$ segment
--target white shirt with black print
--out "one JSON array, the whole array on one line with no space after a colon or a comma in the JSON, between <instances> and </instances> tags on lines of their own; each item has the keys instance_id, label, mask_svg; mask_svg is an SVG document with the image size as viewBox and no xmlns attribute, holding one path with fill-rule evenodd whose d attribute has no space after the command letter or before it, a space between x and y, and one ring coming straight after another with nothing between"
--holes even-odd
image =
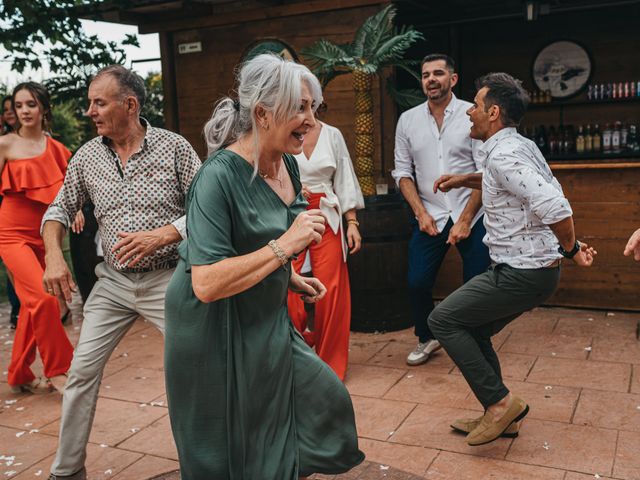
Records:
<instances>
[{"instance_id":1,"label":"white shirt with black print","mask_svg":"<svg viewBox=\"0 0 640 480\"><path fill-rule=\"evenodd\" d=\"M488 246L491 259L498 264L507 264L514 268L529 269L545 267L561 257L558 251L559 242L549 226L571 216L573 212L560 184L555 178L545 159L535 143L518 134L515 128L504 128L487 140L482 147L486 154L485 168L483 173L482 198L485 211L484 223L487 233L483 242Z\"/></svg>"}]
</instances>

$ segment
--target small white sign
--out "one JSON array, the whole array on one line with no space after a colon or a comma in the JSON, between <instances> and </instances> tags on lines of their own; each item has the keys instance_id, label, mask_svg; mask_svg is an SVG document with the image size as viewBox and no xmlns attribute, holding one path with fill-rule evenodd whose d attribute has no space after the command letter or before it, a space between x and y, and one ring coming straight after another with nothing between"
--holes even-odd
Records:
<instances>
[{"instance_id":1,"label":"small white sign","mask_svg":"<svg viewBox=\"0 0 640 480\"><path fill-rule=\"evenodd\" d=\"M200 52L202 51L202 46L201 42L193 42L189 43L183 43L178 45L178 51L180 54L184 54Z\"/></svg>"}]
</instances>

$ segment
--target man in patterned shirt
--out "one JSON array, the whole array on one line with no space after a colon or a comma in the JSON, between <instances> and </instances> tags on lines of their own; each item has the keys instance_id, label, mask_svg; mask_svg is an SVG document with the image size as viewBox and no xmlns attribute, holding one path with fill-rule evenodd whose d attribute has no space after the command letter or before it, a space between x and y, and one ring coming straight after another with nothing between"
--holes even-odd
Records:
<instances>
[{"instance_id":1,"label":"man in patterned shirt","mask_svg":"<svg viewBox=\"0 0 640 480\"><path fill-rule=\"evenodd\" d=\"M434 182L434 193L464 186L481 190L485 214L484 221L487 233L483 241L489 248L492 264L487 272L475 277L442 301L431 314L428 321L433 333L457 365L485 410L481 418L456 420L452 425L455 430L466 432L468 445L481 445L492 441L504 434L515 436L518 431L518 422L528 413L528 407L522 399L511 394L503 383L499 361L491 343L491 337L524 312L541 304L552 295L559 281L561 257L571 259L580 266L590 266L597 252L576 240L571 207L540 151L534 143L518 134L516 130L526 110L528 98L519 81L504 73L491 73L477 81L478 91L473 104L467 112L472 122L471 137L484 141L482 148L486 155L484 172L464 175L444 175Z\"/></svg>"},{"instance_id":2,"label":"man in patterned shirt","mask_svg":"<svg viewBox=\"0 0 640 480\"><path fill-rule=\"evenodd\" d=\"M76 213L89 198L94 204L105 261L96 267L97 282L84 308L84 321L64 391L58 451L49 478L84 479L86 451L103 371L109 357L138 316L143 316L164 333L164 293L177 262L177 243L186 236L185 216L185 197L190 184L202 162L186 140L177 134L151 126L139 115L145 99L144 83L139 76L121 66L111 66L100 70L90 85L88 115L96 125L98 136L79 149L70 162L63 186L43 218L43 236L46 252L46 266L43 281L46 290L55 295L62 293L69 302L75 285L62 253L62 239Z\"/></svg>"}]
</instances>

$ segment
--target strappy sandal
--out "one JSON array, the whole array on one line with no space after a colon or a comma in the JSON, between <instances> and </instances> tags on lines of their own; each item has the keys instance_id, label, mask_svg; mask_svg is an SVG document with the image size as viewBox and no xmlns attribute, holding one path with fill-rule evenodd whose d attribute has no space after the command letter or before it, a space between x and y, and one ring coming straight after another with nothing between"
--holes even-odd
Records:
<instances>
[{"instance_id":1,"label":"strappy sandal","mask_svg":"<svg viewBox=\"0 0 640 480\"><path fill-rule=\"evenodd\" d=\"M67 381L68 376L67 372L47 379L48 383L52 386L52 388L63 395L65 386Z\"/></svg>"},{"instance_id":2,"label":"strappy sandal","mask_svg":"<svg viewBox=\"0 0 640 480\"><path fill-rule=\"evenodd\" d=\"M33 394L43 394L50 393L53 389L52 384L45 380L39 377L37 377L29 383L25 384L15 385L10 385L10 388L13 393L20 393L29 392Z\"/></svg>"}]
</instances>

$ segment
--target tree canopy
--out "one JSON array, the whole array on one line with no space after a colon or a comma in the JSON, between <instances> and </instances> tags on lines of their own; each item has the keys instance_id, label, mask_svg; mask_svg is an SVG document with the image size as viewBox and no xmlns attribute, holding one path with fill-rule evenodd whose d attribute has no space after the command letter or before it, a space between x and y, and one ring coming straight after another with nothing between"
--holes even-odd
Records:
<instances>
[{"instance_id":1,"label":"tree canopy","mask_svg":"<svg viewBox=\"0 0 640 480\"><path fill-rule=\"evenodd\" d=\"M18 73L24 72L28 67L37 70L47 64L52 74L52 89L64 96L76 97L80 93L84 93L87 78L98 68L111 64L122 64L127 60L123 46L128 45L139 46L136 35L126 35L121 42L110 41L104 42L95 35L90 35L85 32L80 21L81 17L100 20L98 12L102 1L88 0L3 0L0 4L0 41L6 52L3 59L11 61L11 69ZM131 3L130 0L113 0L109 3L118 5L123 8Z\"/></svg>"}]
</instances>

